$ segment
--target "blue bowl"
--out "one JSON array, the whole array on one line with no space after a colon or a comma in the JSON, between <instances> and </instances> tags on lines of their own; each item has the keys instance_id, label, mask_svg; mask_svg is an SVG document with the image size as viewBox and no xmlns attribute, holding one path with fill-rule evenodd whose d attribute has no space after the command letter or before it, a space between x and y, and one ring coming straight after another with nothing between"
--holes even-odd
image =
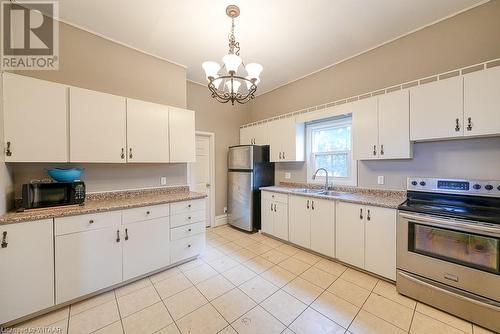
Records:
<instances>
[{"instance_id":1,"label":"blue bowl","mask_svg":"<svg viewBox=\"0 0 500 334\"><path fill-rule=\"evenodd\" d=\"M82 169L78 168L53 168L47 170L48 175L54 180L58 182L73 182L76 180L80 180Z\"/></svg>"}]
</instances>

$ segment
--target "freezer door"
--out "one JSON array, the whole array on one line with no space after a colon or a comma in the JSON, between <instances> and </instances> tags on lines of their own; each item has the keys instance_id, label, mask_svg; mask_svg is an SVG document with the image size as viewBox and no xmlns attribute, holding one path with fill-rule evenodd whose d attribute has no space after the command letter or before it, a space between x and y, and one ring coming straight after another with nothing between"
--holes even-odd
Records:
<instances>
[{"instance_id":1,"label":"freezer door","mask_svg":"<svg viewBox=\"0 0 500 334\"><path fill-rule=\"evenodd\" d=\"M228 222L229 224L247 231L252 231L253 229L252 219L253 215L253 198L252 194L253 188L253 174L250 172L230 172L228 174Z\"/></svg>"},{"instance_id":2,"label":"freezer door","mask_svg":"<svg viewBox=\"0 0 500 334\"><path fill-rule=\"evenodd\" d=\"M233 147L229 148L228 157L228 169L241 170L249 170L253 169L253 146L239 146L237 147Z\"/></svg>"}]
</instances>

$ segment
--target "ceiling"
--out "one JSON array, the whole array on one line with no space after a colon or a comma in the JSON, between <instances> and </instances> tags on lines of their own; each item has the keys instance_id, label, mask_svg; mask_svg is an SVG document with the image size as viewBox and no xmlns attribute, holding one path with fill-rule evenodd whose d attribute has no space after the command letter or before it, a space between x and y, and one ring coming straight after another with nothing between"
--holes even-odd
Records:
<instances>
[{"instance_id":1,"label":"ceiling","mask_svg":"<svg viewBox=\"0 0 500 334\"><path fill-rule=\"evenodd\" d=\"M237 4L241 10L241 15L236 20L236 37L241 46L241 55L245 63L258 62L264 66L258 93L270 90L429 24L475 5L486 2L482 0L279 0L150 0L146 1L118 0L60 0L59 16L63 20L130 46L186 66L188 79L200 83L206 83L201 64L204 60L215 60L219 62L227 52L227 38L230 27L230 20L225 13L225 7L229 4Z\"/></svg>"}]
</instances>

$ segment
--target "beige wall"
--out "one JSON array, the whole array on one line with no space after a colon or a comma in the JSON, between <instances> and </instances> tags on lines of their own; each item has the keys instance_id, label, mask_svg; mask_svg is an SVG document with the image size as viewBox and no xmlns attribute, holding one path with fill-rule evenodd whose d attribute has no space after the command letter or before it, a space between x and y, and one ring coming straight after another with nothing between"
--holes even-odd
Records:
<instances>
[{"instance_id":1,"label":"beige wall","mask_svg":"<svg viewBox=\"0 0 500 334\"><path fill-rule=\"evenodd\" d=\"M188 109L196 110L196 129L200 131L212 132L215 133L215 167L216 173L215 177L216 191L216 215L221 215L227 202L227 156L228 146L239 145L239 126L250 121L250 114L247 105L240 105L222 104L214 100L211 96L206 86L197 84L192 82L187 82L187 93Z\"/></svg>"},{"instance_id":2,"label":"beige wall","mask_svg":"<svg viewBox=\"0 0 500 334\"><path fill-rule=\"evenodd\" d=\"M257 97L251 104L252 121L258 120L376 90L397 84L500 57L500 0L493 0L485 4L346 61L265 94ZM383 174L386 178L385 188L403 189L406 176L417 175L452 177L489 178L500 179L500 139L478 139L416 144L414 159L402 161L386 161L358 162L358 185L370 187L377 186L377 176ZM304 163L281 163L276 166L276 182L284 180L284 172L291 172L293 181L306 181L306 167Z\"/></svg>"}]
</instances>

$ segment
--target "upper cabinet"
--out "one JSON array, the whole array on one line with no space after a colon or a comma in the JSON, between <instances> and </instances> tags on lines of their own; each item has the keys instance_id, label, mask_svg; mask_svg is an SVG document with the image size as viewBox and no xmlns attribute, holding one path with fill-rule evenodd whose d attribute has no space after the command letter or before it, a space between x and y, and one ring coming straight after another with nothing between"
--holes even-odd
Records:
<instances>
[{"instance_id":1,"label":"upper cabinet","mask_svg":"<svg viewBox=\"0 0 500 334\"><path fill-rule=\"evenodd\" d=\"M127 136L126 129L127 124L126 113L126 99L122 97L75 87L70 87L70 162L105 163L126 163Z\"/></svg>"},{"instance_id":2,"label":"upper cabinet","mask_svg":"<svg viewBox=\"0 0 500 334\"><path fill-rule=\"evenodd\" d=\"M409 135L409 91L403 90L361 100L354 102L352 107L353 113L353 142L355 159L360 160L391 159L406 159L412 157L411 145Z\"/></svg>"},{"instance_id":3,"label":"upper cabinet","mask_svg":"<svg viewBox=\"0 0 500 334\"><path fill-rule=\"evenodd\" d=\"M269 130L268 123L260 124L240 129L240 145L269 145L270 140L269 135Z\"/></svg>"},{"instance_id":4,"label":"upper cabinet","mask_svg":"<svg viewBox=\"0 0 500 334\"><path fill-rule=\"evenodd\" d=\"M13 74L3 73L4 144L5 161L10 162L68 162L68 157L68 86Z\"/></svg>"},{"instance_id":5,"label":"upper cabinet","mask_svg":"<svg viewBox=\"0 0 500 334\"><path fill-rule=\"evenodd\" d=\"M417 86L410 89L410 139L414 141L423 140L430 140L451 138L463 135L463 77L459 76Z\"/></svg>"},{"instance_id":6,"label":"upper cabinet","mask_svg":"<svg viewBox=\"0 0 500 334\"><path fill-rule=\"evenodd\" d=\"M127 162L150 163L169 163L169 108L163 105L132 99L127 99L127 114L126 112L127 126L126 130L127 136Z\"/></svg>"},{"instance_id":7,"label":"upper cabinet","mask_svg":"<svg viewBox=\"0 0 500 334\"><path fill-rule=\"evenodd\" d=\"M283 162L304 161L305 157L305 136L304 138L305 127L304 123L296 123L294 117L290 117L266 123L268 124L270 152L270 162Z\"/></svg>"},{"instance_id":8,"label":"upper cabinet","mask_svg":"<svg viewBox=\"0 0 500 334\"><path fill-rule=\"evenodd\" d=\"M480 71L471 73L464 76L464 136L475 136L496 135L500 134L500 66Z\"/></svg>"},{"instance_id":9,"label":"upper cabinet","mask_svg":"<svg viewBox=\"0 0 500 334\"><path fill-rule=\"evenodd\" d=\"M196 158L195 145L195 112L191 110L186 110L184 109L169 107L169 124L170 132L169 130L170 156L170 162L194 162Z\"/></svg>"}]
</instances>

